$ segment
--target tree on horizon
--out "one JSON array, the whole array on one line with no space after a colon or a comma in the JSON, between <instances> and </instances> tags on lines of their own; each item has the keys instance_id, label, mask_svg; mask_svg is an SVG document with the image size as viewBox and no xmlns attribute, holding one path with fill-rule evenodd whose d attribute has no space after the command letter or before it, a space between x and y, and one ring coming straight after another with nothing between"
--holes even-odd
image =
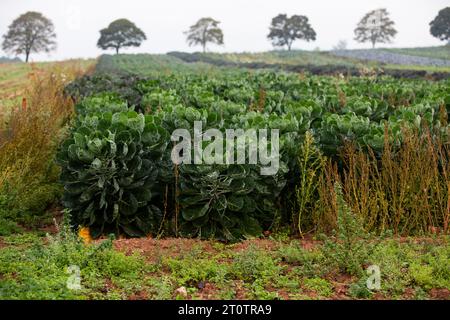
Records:
<instances>
[{"instance_id":1,"label":"tree on horizon","mask_svg":"<svg viewBox=\"0 0 450 320\"><path fill-rule=\"evenodd\" d=\"M201 45L204 53L206 52L206 47L208 43L213 43L219 45L224 45L223 37L224 39L223 32L219 26L220 22L209 17L198 19L198 21L190 27L188 31L184 32L187 36L187 41L189 46Z\"/></svg>"},{"instance_id":2,"label":"tree on horizon","mask_svg":"<svg viewBox=\"0 0 450 320\"><path fill-rule=\"evenodd\" d=\"M6 52L12 53L16 55L23 54L25 55L25 62L29 61L30 53L47 52L47 53L56 49L56 44L55 40L56 36L53 23L39 12L29 11L15 19L8 28L8 32L3 37L2 49Z\"/></svg>"},{"instance_id":3,"label":"tree on horizon","mask_svg":"<svg viewBox=\"0 0 450 320\"><path fill-rule=\"evenodd\" d=\"M450 7L447 7L441 10L440 10L438 14L433 21L430 22L430 34L442 41L447 41L447 45L450 45Z\"/></svg>"},{"instance_id":4,"label":"tree on horizon","mask_svg":"<svg viewBox=\"0 0 450 320\"><path fill-rule=\"evenodd\" d=\"M376 43L387 43L391 42L391 40L397 33L396 29L393 27L395 23L389 18L389 12L383 8L370 11L361 19L354 31L355 35L355 40L362 43L367 42L372 42L372 48L375 48Z\"/></svg>"},{"instance_id":5,"label":"tree on horizon","mask_svg":"<svg viewBox=\"0 0 450 320\"><path fill-rule=\"evenodd\" d=\"M100 37L96 45L103 50L111 49L115 49L117 55L119 53L119 49L127 47L139 47L143 41L147 39L145 33L140 29L132 22L126 19L119 19L110 23L108 27L100 30Z\"/></svg>"},{"instance_id":6,"label":"tree on horizon","mask_svg":"<svg viewBox=\"0 0 450 320\"><path fill-rule=\"evenodd\" d=\"M272 41L272 45L276 47L282 47L287 46L289 52L292 46L293 42L297 40L314 41L316 40L316 33L309 23L309 19L305 16L301 15L294 15L289 17L285 14L280 14L272 19L270 27L270 31L267 37L269 39Z\"/></svg>"}]
</instances>

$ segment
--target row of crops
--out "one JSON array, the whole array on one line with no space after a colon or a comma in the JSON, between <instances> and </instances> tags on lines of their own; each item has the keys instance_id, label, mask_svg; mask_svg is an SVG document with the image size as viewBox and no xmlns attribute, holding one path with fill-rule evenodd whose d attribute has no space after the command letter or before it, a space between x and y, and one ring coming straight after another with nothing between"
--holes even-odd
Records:
<instances>
[{"instance_id":1,"label":"row of crops","mask_svg":"<svg viewBox=\"0 0 450 320\"><path fill-rule=\"evenodd\" d=\"M100 57L96 66L96 72L122 74L129 75L129 74L145 76L163 74L184 73L193 72L206 73L216 68L210 64L200 62L196 63L188 63L172 55L160 54L133 54L107 55L105 54Z\"/></svg>"},{"instance_id":2,"label":"row of crops","mask_svg":"<svg viewBox=\"0 0 450 320\"><path fill-rule=\"evenodd\" d=\"M448 133L447 119L450 108L450 81L401 80L389 78L351 78L308 76L270 72L256 72L230 71L207 76L191 73L144 78L133 76L94 75L81 78L69 85L65 91L77 101L76 114L68 137L60 149L58 160L63 169L61 179L65 187L64 204L70 210L75 225L89 227L94 237L113 232L130 236L156 235L176 235L190 237L215 238L232 241L251 236L258 236L277 225L283 224L287 226L292 224L293 192L298 186L300 166L298 161L306 135L312 136L316 146L324 156L339 165L339 155L345 144L354 143L360 150L373 152L380 159L386 146L386 131L390 145L401 147L405 127L420 131L430 127L434 137L445 140ZM170 138L175 129L187 129L193 133L194 121L201 121L203 130L213 128L223 132L227 129L280 129L280 162L277 174L265 176L260 174L261 164L185 164L175 165L170 158L174 143Z\"/></svg>"},{"instance_id":3,"label":"row of crops","mask_svg":"<svg viewBox=\"0 0 450 320\"><path fill-rule=\"evenodd\" d=\"M448 79L450 75L448 68L421 67L413 66L402 68L380 62L371 61L363 57L359 59L351 58L340 58L331 54L323 53L310 53L302 51L295 51L291 52L285 52L224 54L171 52L166 54L192 65L207 64L218 67L256 69L264 69L288 71L288 72L307 73L317 75L337 75L342 74L356 76L363 76L368 74L387 75L396 78L422 79L424 78L437 80ZM121 61L128 60L129 62L135 59L128 57L122 57ZM116 66L116 70L123 70L124 65ZM349 53L356 53L350 50Z\"/></svg>"},{"instance_id":4,"label":"row of crops","mask_svg":"<svg viewBox=\"0 0 450 320\"><path fill-rule=\"evenodd\" d=\"M413 66L409 68L400 68L373 62L344 58L339 58L330 54L299 51L287 52L275 51L262 53L241 53L233 54L170 52L166 54L136 54L102 55L99 59L96 68L97 72L124 75L137 75L144 76L176 73L180 74L193 73L208 74L212 75L233 69L238 70L266 70L301 73L306 73L316 75L344 75L348 76L385 75L396 78L444 80L450 78L450 72L445 68L426 67L420 68Z\"/></svg>"}]
</instances>

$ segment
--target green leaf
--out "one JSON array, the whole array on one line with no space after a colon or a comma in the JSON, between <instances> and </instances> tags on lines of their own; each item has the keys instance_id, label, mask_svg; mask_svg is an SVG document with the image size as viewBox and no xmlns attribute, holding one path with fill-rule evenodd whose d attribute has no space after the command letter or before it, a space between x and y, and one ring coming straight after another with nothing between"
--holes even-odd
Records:
<instances>
[{"instance_id":1,"label":"green leaf","mask_svg":"<svg viewBox=\"0 0 450 320\"><path fill-rule=\"evenodd\" d=\"M97 170L101 168L102 166L102 161L100 159L96 158L95 158L91 165L92 165L93 168Z\"/></svg>"},{"instance_id":2,"label":"green leaf","mask_svg":"<svg viewBox=\"0 0 450 320\"><path fill-rule=\"evenodd\" d=\"M232 211L238 212L243 208L244 204L244 198L239 196L232 195L228 200L227 205L228 203L228 209L230 209Z\"/></svg>"},{"instance_id":3,"label":"green leaf","mask_svg":"<svg viewBox=\"0 0 450 320\"><path fill-rule=\"evenodd\" d=\"M199 218L203 216L208 212L209 207L209 203L210 202L206 203L202 206L198 206L186 208L182 210L182 217L188 221L192 221Z\"/></svg>"}]
</instances>

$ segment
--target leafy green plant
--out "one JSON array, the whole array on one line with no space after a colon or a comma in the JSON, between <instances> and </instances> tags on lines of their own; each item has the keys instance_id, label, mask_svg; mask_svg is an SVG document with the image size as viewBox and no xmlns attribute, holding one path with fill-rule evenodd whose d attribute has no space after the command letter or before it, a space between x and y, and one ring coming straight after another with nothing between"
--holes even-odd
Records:
<instances>
[{"instance_id":1,"label":"leafy green plant","mask_svg":"<svg viewBox=\"0 0 450 320\"><path fill-rule=\"evenodd\" d=\"M112 249L112 240L108 239L98 244L85 245L65 221L62 225L58 225L59 232L55 235L49 235L44 239L32 234L11 237L7 248L0 249L0 256L2 263L0 267L0 273L3 277L0 281L0 299L86 299L93 296L103 289L106 279L111 277L132 278L142 277L145 269L144 261L138 255L128 256ZM75 289L68 286L69 279L74 274L69 270L72 265L80 271L80 288Z\"/></svg>"},{"instance_id":2,"label":"leafy green plant","mask_svg":"<svg viewBox=\"0 0 450 320\"><path fill-rule=\"evenodd\" d=\"M363 265L368 262L371 253L376 245L375 240L372 235L364 230L363 223L360 217L356 216L350 209L343 198L342 191L340 184L336 183L334 190L338 209L337 224L337 229L332 237L325 237L323 252L325 258L335 265L341 270L356 275L363 275Z\"/></svg>"},{"instance_id":3,"label":"leafy green plant","mask_svg":"<svg viewBox=\"0 0 450 320\"><path fill-rule=\"evenodd\" d=\"M257 279L261 278L263 282L279 274L281 267L277 265L277 259L273 259L271 256L267 255L261 250L251 245L247 250L241 252L235 255L233 265L231 269L233 275L238 278L251 283Z\"/></svg>"},{"instance_id":4,"label":"leafy green plant","mask_svg":"<svg viewBox=\"0 0 450 320\"><path fill-rule=\"evenodd\" d=\"M258 279L256 280L250 284L248 286L251 291L251 295L253 299L262 300L278 300L279 296L277 292L270 291L265 288L263 279Z\"/></svg>"},{"instance_id":5,"label":"leafy green plant","mask_svg":"<svg viewBox=\"0 0 450 320\"><path fill-rule=\"evenodd\" d=\"M263 230L270 227L279 211L276 204L276 200L286 183L285 177L287 170L285 163L281 162L277 174L270 176L264 176L260 174L261 166L256 164L233 164L229 165L215 164L182 164L176 167L176 199L180 207L180 215L175 214L175 218L179 223L176 227L181 235L192 237L197 236L204 238L216 238L228 241L234 241L250 237L260 236ZM225 131L227 122L233 129L242 118L223 118L223 113L235 113L240 111L241 107L230 103L223 106L222 111L188 108L177 106L169 107L161 112L162 120L168 131L178 128L192 130L194 121L201 121L206 129L210 127ZM246 126L251 127L265 127L270 125L277 127L280 121L278 117L261 117L257 120L255 115ZM210 143L204 142L203 148L207 147ZM248 149L248 140L244 146ZM287 126L289 122L287 121L282 123ZM247 160L250 155L246 154Z\"/></svg>"},{"instance_id":6,"label":"leafy green plant","mask_svg":"<svg viewBox=\"0 0 450 320\"><path fill-rule=\"evenodd\" d=\"M409 266L409 270L413 282L422 288L427 291L433 288L445 288L450 290L450 273L449 268L450 262L450 251L448 247L437 248L433 248L419 259L415 259Z\"/></svg>"},{"instance_id":7,"label":"leafy green plant","mask_svg":"<svg viewBox=\"0 0 450 320\"><path fill-rule=\"evenodd\" d=\"M261 235L264 226L269 226L275 212L274 204L269 199L274 197L269 192L269 188L264 183L256 170L247 165L236 165L231 167L223 166L192 166L180 166L180 201L182 217L181 228L182 234L192 236L198 235L204 238L216 237L223 240L232 241L247 237L253 237ZM259 202L255 201L258 195L261 196L265 194L269 197Z\"/></svg>"},{"instance_id":8,"label":"leafy green plant","mask_svg":"<svg viewBox=\"0 0 450 320\"><path fill-rule=\"evenodd\" d=\"M203 286L206 282L221 283L225 280L228 270L227 265L219 265L213 260L209 258L203 258L198 255L194 255L188 254L187 256L175 259L171 258L165 260L164 264L171 273L171 279L180 286L185 285L189 287L195 287L197 288Z\"/></svg>"},{"instance_id":9,"label":"leafy green plant","mask_svg":"<svg viewBox=\"0 0 450 320\"><path fill-rule=\"evenodd\" d=\"M366 277L361 277L359 281L352 283L349 287L349 295L354 298L367 299L371 297L373 293L367 288L366 281Z\"/></svg>"},{"instance_id":10,"label":"leafy green plant","mask_svg":"<svg viewBox=\"0 0 450 320\"><path fill-rule=\"evenodd\" d=\"M7 236L14 233L19 232L21 229L16 222L11 219L11 214L9 204L9 200L7 196L0 194L0 236Z\"/></svg>"},{"instance_id":11,"label":"leafy green plant","mask_svg":"<svg viewBox=\"0 0 450 320\"><path fill-rule=\"evenodd\" d=\"M315 292L320 296L326 297L330 297L333 293L332 286L327 280L320 278L309 278L303 280L303 285L306 289L311 290Z\"/></svg>"},{"instance_id":12,"label":"leafy green plant","mask_svg":"<svg viewBox=\"0 0 450 320\"><path fill-rule=\"evenodd\" d=\"M162 276L164 277L152 278L151 278L146 281L150 288L146 289L151 298L155 299L156 300L167 300L172 298L172 295L174 287L171 280L168 276Z\"/></svg>"},{"instance_id":13,"label":"leafy green plant","mask_svg":"<svg viewBox=\"0 0 450 320\"><path fill-rule=\"evenodd\" d=\"M320 248L311 250L307 250L302 248L298 243L293 242L288 245L284 245L279 248L277 256L282 261L294 267L295 273L301 276L310 277L321 276L325 274L329 271L329 267L326 262Z\"/></svg>"},{"instance_id":14,"label":"leafy green plant","mask_svg":"<svg viewBox=\"0 0 450 320\"><path fill-rule=\"evenodd\" d=\"M161 212L154 201L158 192L156 188L159 171L158 162L167 144L167 133L154 123L154 119L150 116L145 117L141 114L131 111L113 113L109 112L86 115L80 121L79 125L74 128L69 139L64 142L58 155L58 161L62 168L61 180L64 185L64 196L63 201L66 207L71 209L73 221L76 225L89 227L93 237L97 237L102 234L112 232L117 234L124 233L130 236L145 235L152 231L156 233L161 217Z\"/></svg>"},{"instance_id":15,"label":"leafy green plant","mask_svg":"<svg viewBox=\"0 0 450 320\"><path fill-rule=\"evenodd\" d=\"M287 73L266 71L249 73L245 71L227 70L206 75L189 70L185 73L151 75L146 78L134 76L95 75L79 79L67 87L67 92L75 97L83 97L78 106L79 117L75 123L76 128L83 127L91 112L126 112L134 106L137 111L151 114L155 128L169 132L182 128L192 131L193 121L202 121L204 129L215 128L223 132L227 129L280 129L280 170L278 176L262 177L257 174L259 166L245 165L174 166L167 148L157 160L159 186L150 189L157 196L149 202L164 211L158 228L159 234L170 234L235 241L243 238L261 235L261 231L276 230L292 222L300 234L314 222L319 222L317 228L328 231L335 226L335 207L330 192L335 181L342 181L344 197L355 214L360 215L370 231L392 229L405 232L424 232L430 226L449 227L446 213L447 193L444 179L434 179L430 186L424 185L429 179L418 179L412 174L408 175L409 181L389 178L403 175L402 166L390 166L391 152L395 154L409 141L402 128L414 129L422 133L425 122L429 125L431 141L448 141L446 116L448 112L447 93L448 81L399 80L388 77L355 77L341 78L314 76L302 77ZM346 179L351 173L346 166L345 158L351 155L345 147L351 143L357 151L373 158L368 179ZM435 177L447 175L446 149L433 154L435 165L426 172L436 172ZM130 57L105 57L101 59L113 70L115 64L126 66L134 60ZM328 157L334 172L322 172L324 163L318 160L320 154ZM332 202L322 206L313 206L316 194ZM406 194L396 184L399 180L402 185L418 185ZM364 192L375 189L377 196L375 200L364 197ZM367 168L352 167L356 176L365 174ZM432 207L431 223L426 218L430 215L419 210ZM415 202L416 191L425 189L429 193L418 193L422 200ZM300 150L304 143L310 143L310 151ZM152 57L138 56L135 61L143 61ZM410 155L405 154L405 163Z\"/></svg>"},{"instance_id":16,"label":"leafy green plant","mask_svg":"<svg viewBox=\"0 0 450 320\"><path fill-rule=\"evenodd\" d=\"M76 104L75 109L77 116L81 117L97 113L111 112L112 113L124 112L131 111L127 104L127 102L117 96L117 94L111 93L100 93L87 97Z\"/></svg>"},{"instance_id":17,"label":"leafy green plant","mask_svg":"<svg viewBox=\"0 0 450 320\"><path fill-rule=\"evenodd\" d=\"M0 217L0 236L5 236L20 232L22 230L15 222L8 219L6 219L2 217Z\"/></svg>"}]
</instances>

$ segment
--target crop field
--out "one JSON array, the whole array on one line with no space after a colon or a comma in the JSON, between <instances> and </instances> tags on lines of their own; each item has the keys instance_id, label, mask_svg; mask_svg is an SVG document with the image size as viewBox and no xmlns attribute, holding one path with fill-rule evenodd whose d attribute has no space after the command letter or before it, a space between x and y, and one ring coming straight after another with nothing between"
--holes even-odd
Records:
<instances>
[{"instance_id":1,"label":"crop field","mask_svg":"<svg viewBox=\"0 0 450 320\"><path fill-rule=\"evenodd\" d=\"M19 102L20 98L23 94L26 87L27 78L28 74L32 71L32 66L26 64L18 63L8 63L6 64L2 64L0 68L0 79L1 83L0 90L0 104L2 107L2 111L5 112L4 108L5 109L10 106Z\"/></svg>"},{"instance_id":2,"label":"crop field","mask_svg":"<svg viewBox=\"0 0 450 320\"><path fill-rule=\"evenodd\" d=\"M31 77L33 73L38 73L43 71L56 65L65 65L63 66L79 65L81 68L86 69L95 64L95 60L70 60L58 63L37 63L33 64L17 63L5 63L0 65L0 103L2 104L6 102L6 100L15 98L22 95L27 84L27 80Z\"/></svg>"},{"instance_id":3,"label":"crop field","mask_svg":"<svg viewBox=\"0 0 450 320\"><path fill-rule=\"evenodd\" d=\"M444 299L450 299L449 202L450 151L449 146L450 81L444 67L437 67L430 73L383 75L372 70L370 65L357 76L331 69L317 74L279 67L303 65L361 68L359 60L335 57L327 53L271 52L256 54L192 54L176 52L165 55L102 55L98 60L78 61L31 66L21 63L0 64L2 110L10 110L7 117L0 112L4 128L0 133L0 299ZM255 162L252 153L254 142L268 148L258 152ZM228 137L229 130L246 132L244 138ZM381 272L380 287L373 280L377 271Z\"/></svg>"},{"instance_id":4,"label":"crop field","mask_svg":"<svg viewBox=\"0 0 450 320\"><path fill-rule=\"evenodd\" d=\"M355 183L344 179L354 169L341 150L365 159L359 165L376 165L376 161L405 161L401 158L383 159L385 152L396 154L409 153L408 143L424 143L423 139L433 140L437 150L426 150L437 155L436 170L447 170L446 134L449 102L448 80L438 82L364 78L302 77L293 74L269 72L245 72L232 70L215 76L185 75L137 78L97 75L81 78L68 86L65 91L80 102L76 107L79 117L72 131L72 136L64 144L59 157L63 170L62 178L66 186L65 202L78 217L80 226L88 224L100 234L107 229L119 234L138 235L179 232L189 236L214 237L229 241L239 240L249 235L256 236L286 218L288 225L300 217L288 217L295 209L287 204L295 201L285 198L296 194L295 174L312 169L315 175L327 170L328 159L343 167L343 172L337 172L336 181ZM192 166L175 166L170 160L172 148L167 139L175 129L193 130L195 121L200 122L204 130L213 128L222 132L229 128L278 128L280 157L276 174L267 177L249 173L261 171L261 166L253 164L224 164L226 159L221 158L218 165ZM423 193L421 187L433 192L427 185L421 185L410 171L405 178L418 187L410 186L411 198L402 199L401 209L383 208L382 203L398 196L390 187L399 181L382 182L379 203L374 202L372 210L361 211L361 217L378 232L388 229L400 232L423 234L430 227L447 228L446 202L424 195L422 205L414 198ZM327 227L327 219L336 214L331 210L315 216L326 199L316 202L302 203L306 222ZM151 170L150 181L143 180L129 190L120 188L115 182L134 174L128 161L138 170ZM123 226L116 208L121 212L121 197L133 205L131 212L144 215L138 220L125 218ZM352 194L350 189L345 189L343 196L354 201L354 209L361 210L360 195ZM409 215L422 217L421 208L427 211L427 220L404 217ZM435 174L432 178L437 187L446 183ZM112 150L110 132L116 132L117 139ZM102 218L96 223L97 210L103 211ZM168 199L175 199L174 208L168 207ZM303 169L297 158L306 157ZM155 163L141 163L148 157ZM144 195L144 189L157 196ZM116 156L115 167L109 167ZM320 203L319 208L311 207L314 203ZM302 221L295 221L301 230ZM123 170L116 165L123 162ZM104 175L100 183L95 180ZM209 144L204 140L203 149ZM150 152L142 158L142 152ZM445 201L447 189L442 195Z\"/></svg>"},{"instance_id":5,"label":"crop field","mask_svg":"<svg viewBox=\"0 0 450 320\"><path fill-rule=\"evenodd\" d=\"M70 60L62 62L52 63L42 63L28 64L17 62L0 64L0 118L5 118L11 108L20 104L25 92L29 86L32 78L37 74L44 72L49 69L58 66L61 68L71 68L75 66L79 67L82 70L86 70L96 64L93 58L92 60ZM5 116L1 116L3 113Z\"/></svg>"},{"instance_id":6,"label":"crop field","mask_svg":"<svg viewBox=\"0 0 450 320\"><path fill-rule=\"evenodd\" d=\"M420 60L424 58L422 68L426 69L425 66L432 66L435 60L450 60L450 50L447 45L442 47L422 48L413 48L403 49L399 48L391 49L359 50L349 50L348 53L353 55L346 56L337 56L338 51L333 50L328 52L324 51L303 51L299 50L287 51L276 51L256 53L215 53L195 54L200 57L204 57L205 61L211 60L232 62L239 63L256 63L277 64L300 65L314 65L318 66L329 65L358 66L369 63L369 66L375 67L380 66L380 62L385 62L384 60L372 59L370 55L364 55L364 53L377 53L382 54L383 52L402 55L403 60L399 59L395 62L399 65L405 65L419 67L412 62L408 61L408 56L412 59L417 58ZM441 67L450 66L445 64L449 61L443 61Z\"/></svg>"},{"instance_id":7,"label":"crop field","mask_svg":"<svg viewBox=\"0 0 450 320\"><path fill-rule=\"evenodd\" d=\"M277 51L257 53L224 53L226 54L208 53L204 56L214 59L240 63L255 63L259 62L271 64L280 64L280 63L292 65L353 65L357 64L360 61L344 58L336 57L325 52L315 51L317 52L296 50L291 52L281 51Z\"/></svg>"},{"instance_id":8,"label":"crop field","mask_svg":"<svg viewBox=\"0 0 450 320\"><path fill-rule=\"evenodd\" d=\"M342 1L249 0L238 4L232 1L66 1L0 1L0 304L4 313L8 306L15 315L27 310L64 317L67 309L84 317L97 309L103 318L123 312L127 316L137 313L184 319L284 319L310 311L315 317L331 311L334 316L364 315L352 309L363 305L385 317L396 303L402 315L420 308L431 315L450 300L450 6L442 0L376 1L378 5L354 0ZM69 305L61 314L47 304Z\"/></svg>"},{"instance_id":9,"label":"crop field","mask_svg":"<svg viewBox=\"0 0 450 320\"><path fill-rule=\"evenodd\" d=\"M430 47L408 48L397 48L381 49L391 52L403 54L407 55L425 57L437 59L441 59L450 60L450 48L447 46L443 46L439 47Z\"/></svg>"},{"instance_id":10,"label":"crop field","mask_svg":"<svg viewBox=\"0 0 450 320\"><path fill-rule=\"evenodd\" d=\"M206 63L216 67L241 68L253 70L258 69L267 69L318 75L336 75L340 74L358 76L363 76L368 74L387 75L397 78L422 78L426 77L438 80L449 78L450 72L447 59L432 59L423 57L402 55L376 49L368 51L359 50L320 52L315 53L299 51L258 53L221 54L169 52L168 55L178 58L188 63ZM422 60L417 63L417 59Z\"/></svg>"},{"instance_id":11,"label":"crop field","mask_svg":"<svg viewBox=\"0 0 450 320\"><path fill-rule=\"evenodd\" d=\"M135 55L125 55L113 56L105 55L100 57L99 62L96 66L96 71L99 73L119 73L145 76L161 74L183 73L192 72L202 72L206 73L214 69L214 67L203 63L198 63L188 64L178 58L167 55L162 55L137 54Z\"/></svg>"},{"instance_id":12,"label":"crop field","mask_svg":"<svg viewBox=\"0 0 450 320\"><path fill-rule=\"evenodd\" d=\"M348 50L334 51L333 54L337 56L376 62L383 64L399 65L404 66L412 66L417 69L419 67L425 70L429 70L430 67L441 67L446 69L447 71L450 66L450 60L417 55L412 55L410 54L380 49L374 49L372 50Z\"/></svg>"}]
</instances>

